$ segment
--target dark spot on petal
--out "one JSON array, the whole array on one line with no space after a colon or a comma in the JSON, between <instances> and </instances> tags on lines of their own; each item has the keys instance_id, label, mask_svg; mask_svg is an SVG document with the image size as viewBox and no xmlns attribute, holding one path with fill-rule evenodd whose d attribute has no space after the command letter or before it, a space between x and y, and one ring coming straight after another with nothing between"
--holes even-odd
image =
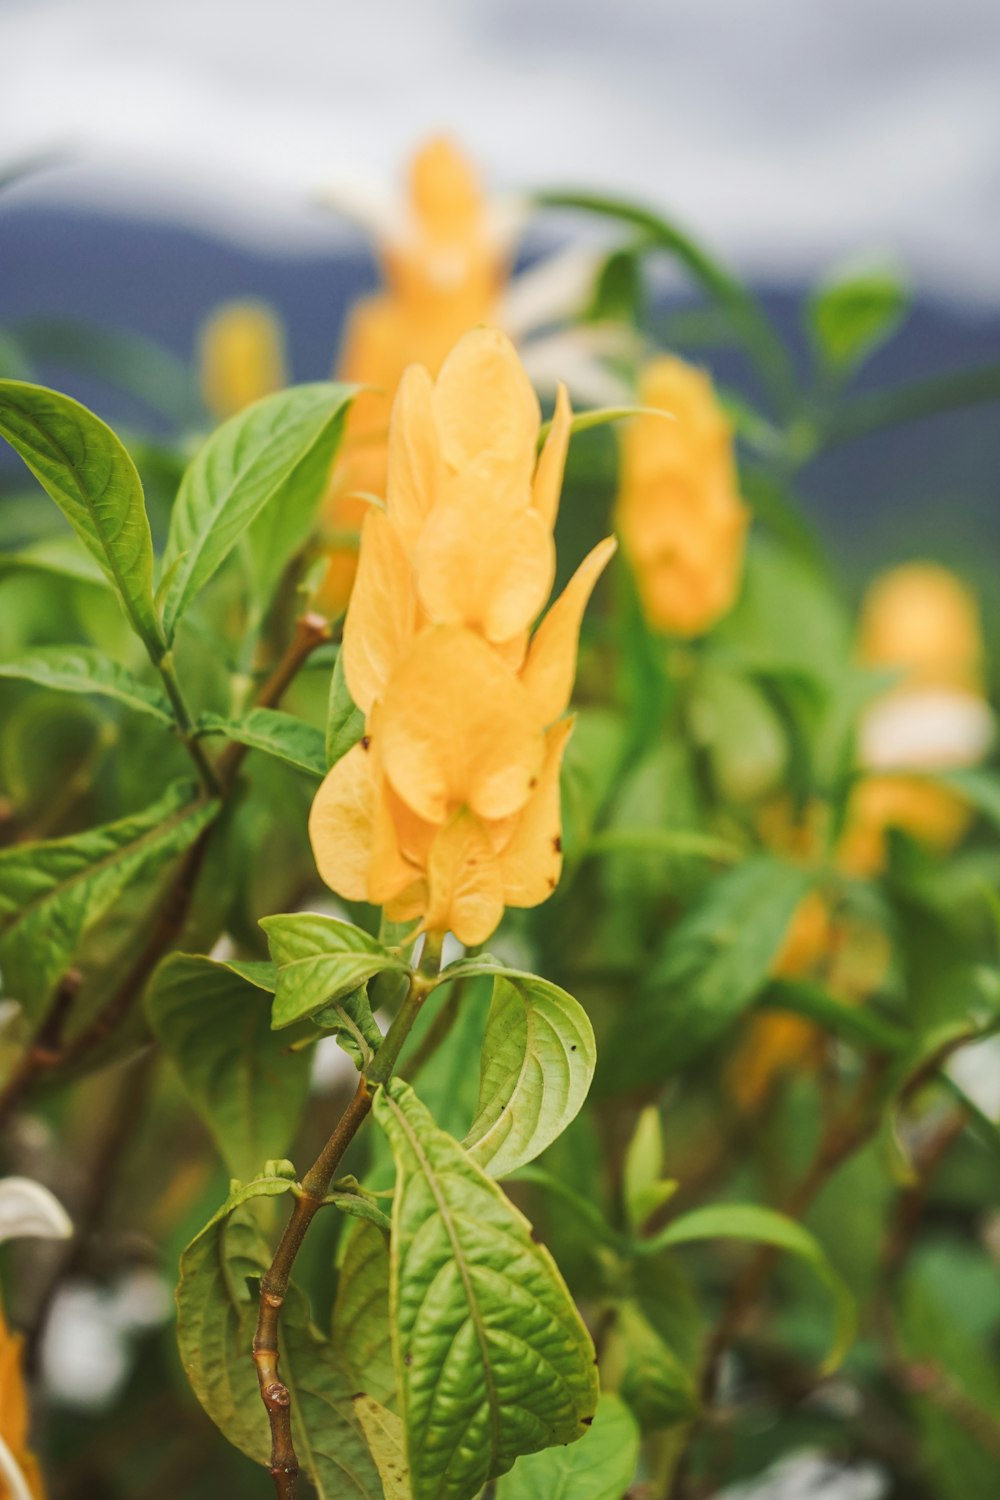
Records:
<instances>
[{"instance_id":1,"label":"dark spot on petal","mask_svg":"<svg viewBox=\"0 0 1000 1500\"><path fill-rule=\"evenodd\" d=\"M554 890L558 883L556 878L552 877L548 877L548 885L550 890Z\"/></svg>"},{"instance_id":2,"label":"dark spot on petal","mask_svg":"<svg viewBox=\"0 0 1000 1500\"><path fill-rule=\"evenodd\" d=\"M362 749L365 751L369 751L371 744L371 737L365 734L360 741Z\"/></svg>"},{"instance_id":3,"label":"dark spot on petal","mask_svg":"<svg viewBox=\"0 0 1000 1500\"><path fill-rule=\"evenodd\" d=\"M538 785L538 778L534 776L530 778L528 785L529 785L529 789L534 790Z\"/></svg>"},{"instance_id":4,"label":"dark spot on petal","mask_svg":"<svg viewBox=\"0 0 1000 1500\"><path fill-rule=\"evenodd\" d=\"M557 834L552 840L554 852L561 855L562 849L562 838Z\"/></svg>"}]
</instances>

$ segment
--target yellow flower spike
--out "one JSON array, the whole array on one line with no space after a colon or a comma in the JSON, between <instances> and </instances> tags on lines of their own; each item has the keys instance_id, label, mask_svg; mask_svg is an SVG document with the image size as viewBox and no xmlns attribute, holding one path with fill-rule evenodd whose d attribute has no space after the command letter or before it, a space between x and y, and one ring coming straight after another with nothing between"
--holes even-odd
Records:
<instances>
[{"instance_id":1,"label":"yellow flower spike","mask_svg":"<svg viewBox=\"0 0 1000 1500\"><path fill-rule=\"evenodd\" d=\"M540 772L544 751L543 737L522 684L480 637L462 627L433 627L420 632L408 657L393 675L382 706L382 738L384 771L398 794L420 818L440 824L454 808L464 805L483 818L502 818L520 809L527 800Z\"/></svg>"},{"instance_id":2,"label":"yellow flower spike","mask_svg":"<svg viewBox=\"0 0 1000 1500\"><path fill-rule=\"evenodd\" d=\"M574 728L575 720L567 717L553 725L546 734L545 758L537 787L517 820L513 833L499 855L503 881L503 901L507 906L532 907L545 901L556 888L562 871L562 833L560 791L560 772L565 748Z\"/></svg>"},{"instance_id":3,"label":"yellow flower spike","mask_svg":"<svg viewBox=\"0 0 1000 1500\"><path fill-rule=\"evenodd\" d=\"M597 544L582 562L560 596L549 610L531 641L521 678L537 720L543 725L550 725L564 713L569 703L575 676L579 635L584 611L598 579L618 546L613 536Z\"/></svg>"},{"instance_id":4,"label":"yellow flower spike","mask_svg":"<svg viewBox=\"0 0 1000 1500\"><path fill-rule=\"evenodd\" d=\"M484 327L473 330L456 344L442 366L435 385L434 406L445 462L459 472L486 453L496 456L498 473L504 465L529 486L535 463L535 444L541 421L538 399L510 340L498 330Z\"/></svg>"},{"instance_id":5,"label":"yellow flower spike","mask_svg":"<svg viewBox=\"0 0 1000 1500\"><path fill-rule=\"evenodd\" d=\"M362 541L358 573L344 627L343 642L345 677L353 700L366 715L384 691L394 669L410 648L416 626L416 609L411 566L398 531L384 513L371 506L362 527Z\"/></svg>"},{"instance_id":6,"label":"yellow flower spike","mask_svg":"<svg viewBox=\"0 0 1000 1500\"><path fill-rule=\"evenodd\" d=\"M266 304L254 301L235 301L221 305L203 324L200 335L201 388L206 406L217 419L224 420L261 398L283 388L288 381L283 330L277 317Z\"/></svg>"},{"instance_id":7,"label":"yellow flower spike","mask_svg":"<svg viewBox=\"0 0 1000 1500\"><path fill-rule=\"evenodd\" d=\"M481 944L493 933L503 914L504 892L500 864L483 823L466 808L454 813L436 835L430 853L428 872L429 902L423 926L429 931L442 932L450 930L465 945Z\"/></svg>"},{"instance_id":8,"label":"yellow flower spike","mask_svg":"<svg viewBox=\"0 0 1000 1500\"><path fill-rule=\"evenodd\" d=\"M434 384L428 371L422 365L412 365L404 373L393 404L388 443L387 510L410 552L416 547L423 527L440 494L443 481L443 464L434 416Z\"/></svg>"},{"instance_id":9,"label":"yellow flower spike","mask_svg":"<svg viewBox=\"0 0 1000 1500\"><path fill-rule=\"evenodd\" d=\"M674 357L661 357L649 364L640 381L640 404L671 411L677 420L669 423L654 416L640 416L628 424L621 441L621 475L618 505L618 527L645 615L653 628L685 637L703 633L733 606L740 586L748 513L739 496L731 432L707 374Z\"/></svg>"},{"instance_id":10,"label":"yellow flower spike","mask_svg":"<svg viewBox=\"0 0 1000 1500\"><path fill-rule=\"evenodd\" d=\"M423 532L416 558L420 601L429 618L436 622L463 624L481 631L490 642L503 643L525 630L538 615L550 593L555 572L555 545L550 531L538 512L530 508L511 513L497 494L504 495L503 476L497 482L488 466L472 466L457 492L461 497L435 508Z\"/></svg>"},{"instance_id":11,"label":"yellow flower spike","mask_svg":"<svg viewBox=\"0 0 1000 1500\"><path fill-rule=\"evenodd\" d=\"M977 602L956 576L940 565L919 563L896 567L875 580L863 603L859 629L858 652L862 661L873 666L897 667L906 673L907 683L981 690L983 647Z\"/></svg>"},{"instance_id":12,"label":"yellow flower spike","mask_svg":"<svg viewBox=\"0 0 1000 1500\"><path fill-rule=\"evenodd\" d=\"M572 411L567 388L561 382L558 387L555 408L550 429L537 463L534 477L532 501L534 508L550 528L554 528L557 516L572 426Z\"/></svg>"},{"instance_id":13,"label":"yellow flower spike","mask_svg":"<svg viewBox=\"0 0 1000 1500\"><path fill-rule=\"evenodd\" d=\"M479 232L486 206L478 176L469 161L448 136L431 138L415 155L410 168L410 196L415 218L429 237L441 240L465 240Z\"/></svg>"},{"instance_id":14,"label":"yellow flower spike","mask_svg":"<svg viewBox=\"0 0 1000 1500\"><path fill-rule=\"evenodd\" d=\"M312 804L308 826L309 836L319 874L326 884L346 899L357 901L368 900L377 789L373 761L363 740L346 753L326 775Z\"/></svg>"}]
</instances>

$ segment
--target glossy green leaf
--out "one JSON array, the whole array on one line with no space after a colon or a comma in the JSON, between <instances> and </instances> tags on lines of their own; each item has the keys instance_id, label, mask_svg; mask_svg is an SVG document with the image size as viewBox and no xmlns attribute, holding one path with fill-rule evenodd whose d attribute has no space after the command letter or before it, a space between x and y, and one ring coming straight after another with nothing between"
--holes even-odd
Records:
<instances>
[{"instance_id":1,"label":"glossy green leaf","mask_svg":"<svg viewBox=\"0 0 1000 1500\"><path fill-rule=\"evenodd\" d=\"M519 1455L581 1438L596 1410L597 1376L592 1342L549 1253L532 1239L531 1226L449 1135L439 1129L408 1085L397 1078L375 1096L376 1118L389 1139L397 1169L390 1253L395 1362L414 1500L471 1500L487 1480L505 1473Z\"/></svg>"},{"instance_id":2,"label":"glossy green leaf","mask_svg":"<svg viewBox=\"0 0 1000 1500\"><path fill-rule=\"evenodd\" d=\"M601 427L639 416L658 417L666 422L674 422L678 419L674 414L660 407L650 407L638 405L623 405L583 410L575 413L571 420L570 431L572 436ZM538 441L539 447L543 445L552 427L551 419L540 425Z\"/></svg>"},{"instance_id":3,"label":"glossy green leaf","mask_svg":"<svg viewBox=\"0 0 1000 1500\"><path fill-rule=\"evenodd\" d=\"M592 1426L582 1439L569 1447L555 1447L519 1460L511 1471L497 1483L496 1500L565 1500L621 1500L634 1479L639 1455L639 1431L634 1416L618 1396L607 1393L600 1396Z\"/></svg>"},{"instance_id":4,"label":"glossy green leaf","mask_svg":"<svg viewBox=\"0 0 1000 1500\"><path fill-rule=\"evenodd\" d=\"M242 535L269 502L278 503L296 471L316 445L329 439L331 455L350 388L335 384L320 383L295 387L264 398L228 420L206 441L184 474L173 509L163 565L170 576L163 593L163 620L168 639L172 639L178 622L193 598L215 573Z\"/></svg>"},{"instance_id":5,"label":"glossy green leaf","mask_svg":"<svg viewBox=\"0 0 1000 1500\"><path fill-rule=\"evenodd\" d=\"M719 1238L747 1240L775 1247L797 1256L807 1264L830 1291L835 1307L835 1331L831 1350L824 1364L825 1371L835 1369L854 1340L856 1322L854 1303L850 1291L832 1265L815 1237L799 1223L773 1209L751 1204L718 1204L694 1210L673 1221L655 1236L640 1243L644 1253L654 1254L661 1250L702 1240Z\"/></svg>"},{"instance_id":6,"label":"glossy green leaf","mask_svg":"<svg viewBox=\"0 0 1000 1500\"><path fill-rule=\"evenodd\" d=\"M338 651L331 678L327 716L325 740L326 765L331 768L363 737L365 720L363 714L353 702L345 678L343 652Z\"/></svg>"},{"instance_id":7,"label":"glossy green leaf","mask_svg":"<svg viewBox=\"0 0 1000 1500\"><path fill-rule=\"evenodd\" d=\"M116 822L59 840L17 845L0 853L0 960L5 992L32 1013L44 1004L59 978L71 967L80 939L112 907L128 884L165 866L192 843L217 814L217 804L196 798L192 784L185 782L174 785L156 804Z\"/></svg>"},{"instance_id":8,"label":"glossy green leaf","mask_svg":"<svg viewBox=\"0 0 1000 1500\"><path fill-rule=\"evenodd\" d=\"M604 1363L617 1374L619 1389L638 1419L644 1431L656 1431L689 1421L698 1414L700 1402L697 1381L692 1371L684 1364L670 1344L657 1330L636 1302L627 1299L619 1308Z\"/></svg>"},{"instance_id":9,"label":"glossy green leaf","mask_svg":"<svg viewBox=\"0 0 1000 1500\"><path fill-rule=\"evenodd\" d=\"M817 352L835 369L848 369L859 364L889 338L899 325L906 311L908 295L899 274L888 268L874 268L841 277L820 288L810 301L807 313L808 326Z\"/></svg>"},{"instance_id":10,"label":"glossy green leaf","mask_svg":"<svg viewBox=\"0 0 1000 1500\"><path fill-rule=\"evenodd\" d=\"M406 962L357 926L312 912L271 916L261 920L278 973L272 1021L275 1029L285 1027L349 996L374 975L388 970L407 971Z\"/></svg>"},{"instance_id":11,"label":"glossy green leaf","mask_svg":"<svg viewBox=\"0 0 1000 1500\"><path fill-rule=\"evenodd\" d=\"M335 1347L354 1373L357 1389L362 1389L380 1403L387 1404L394 1400L396 1386L389 1307L389 1260L388 1237L371 1222L359 1222L345 1239L332 1316L331 1335Z\"/></svg>"},{"instance_id":12,"label":"glossy green leaf","mask_svg":"<svg viewBox=\"0 0 1000 1500\"><path fill-rule=\"evenodd\" d=\"M205 958L174 953L159 966L146 997L146 1008L153 1031L177 1071L186 1093L216 1140L232 1175L245 1179L260 1161L288 1150L306 1098L311 1059L307 1050L292 1051L287 1038L277 1037L270 1026L271 996L224 963Z\"/></svg>"},{"instance_id":13,"label":"glossy green leaf","mask_svg":"<svg viewBox=\"0 0 1000 1500\"><path fill-rule=\"evenodd\" d=\"M472 1160L492 1177L505 1177L536 1158L563 1132L579 1111L587 1095L596 1065L596 1048L592 1026L581 1006L566 991L537 976L510 970L488 958L460 962L443 973L446 978L477 974L494 974L494 986L481 1057L479 1095L475 1116L464 1144Z\"/></svg>"},{"instance_id":14,"label":"glossy green leaf","mask_svg":"<svg viewBox=\"0 0 1000 1500\"><path fill-rule=\"evenodd\" d=\"M650 1215L667 1202L676 1189L677 1183L663 1178L664 1151L662 1127L658 1106L648 1105L641 1113L625 1155L623 1178L623 1197L628 1222L633 1231L640 1230Z\"/></svg>"},{"instance_id":15,"label":"glossy green leaf","mask_svg":"<svg viewBox=\"0 0 1000 1500\"><path fill-rule=\"evenodd\" d=\"M252 1287L270 1262L270 1252L247 1206L253 1198L286 1194L295 1185L286 1163L269 1163L263 1174L245 1185L236 1184L228 1201L183 1253L177 1297L177 1327L182 1363L197 1398L227 1439L259 1464L269 1463L269 1427L250 1354L258 1304ZM279 1373L291 1392L293 1438L299 1458L322 1500L383 1500L380 1481L351 1405L352 1389L345 1370L309 1319L305 1300L292 1287L281 1314Z\"/></svg>"},{"instance_id":16,"label":"glossy green leaf","mask_svg":"<svg viewBox=\"0 0 1000 1500\"><path fill-rule=\"evenodd\" d=\"M737 1020L766 982L797 907L809 887L809 876L803 869L767 856L750 859L715 880L702 899L669 934L636 1001L622 1017L602 1054L598 1082L607 1091L667 1078L687 1066Z\"/></svg>"},{"instance_id":17,"label":"glossy green leaf","mask_svg":"<svg viewBox=\"0 0 1000 1500\"><path fill-rule=\"evenodd\" d=\"M196 415L195 389L190 367L160 343L130 329L103 327L94 321L80 322L66 318L33 318L16 324L17 339L35 362L100 378L117 386L182 428L190 426Z\"/></svg>"},{"instance_id":18,"label":"glossy green leaf","mask_svg":"<svg viewBox=\"0 0 1000 1500\"><path fill-rule=\"evenodd\" d=\"M353 1400L354 1411L363 1431L383 1485L385 1500L412 1500L412 1491L405 1449L405 1435L401 1418L367 1394L357 1394Z\"/></svg>"},{"instance_id":19,"label":"glossy green leaf","mask_svg":"<svg viewBox=\"0 0 1000 1500\"><path fill-rule=\"evenodd\" d=\"M94 585L106 590L109 586L106 575L89 554L80 547L71 535L40 540L18 550L0 552L0 579L7 575L23 573L37 573Z\"/></svg>"},{"instance_id":20,"label":"glossy green leaf","mask_svg":"<svg viewBox=\"0 0 1000 1500\"><path fill-rule=\"evenodd\" d=\"M28 681L55 691L110 698L130 709L172 726L173 719L168 701L162 694L137 680L128 670L101 651L83 646L36 647L28 654L14 660L0 663L0 678Z\"/></svg>"},{"instance_id":21,"label":"glossy green leaf","mask_svg":"<svg viewBox=\"0 0 1000 1500\"><path fill-rule=\"evenodd\" d=\"M239 719L229 719L213 714L202 715L197 726L200 734L221 734L230 740L267 754L313 776L322 777L326 770L326 762L323 732L291 714L275 709L255 707Z\"/></svg>"},{"instance_id":22,"label":"glossy green leaf","mask_svg":"<svg viewBox=\"0 0 1000 1500\"><path fill-rule=\"evenodd\" d=\"M61 510L115 589L133 627L155 659L163 652L163 638L153 601L153 549L140 478L130 455L109 427L79 403L43 387L15 381L0 381L0 435L7 439Z\"/></svg>"}]
</instances>

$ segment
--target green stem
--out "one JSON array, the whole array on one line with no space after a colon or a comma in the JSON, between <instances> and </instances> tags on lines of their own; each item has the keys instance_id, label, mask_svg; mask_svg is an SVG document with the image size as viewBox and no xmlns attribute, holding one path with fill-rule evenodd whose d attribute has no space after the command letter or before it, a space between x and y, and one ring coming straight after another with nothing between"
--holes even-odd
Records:
<instances>
[{"instance_id":1,"label":"green stem","mask_svg":"<svg viewBox=\"0 0 1000 1500\"><path fill-rule=\"evenodd\" d=\"M155 662L172 705L179 735L196 767L206 790L213 796L219 795L222 789L216 772L195 732L194 723L186 704L176 673L172 651L167 651Z\"/></svg>"},{"instance_id":2,"label":"green stem","mask_svg":"<svg viewBox=\"0 0 1000 1500\"><path fill-rule=\"evenodd\" d=\"M918 382L894 391L856 398L843 404L819 429L818 446L823 448L876 431L980 403L1000 399L1000 365L988 365L980 368Z\"/></svg>"}]
</instances>

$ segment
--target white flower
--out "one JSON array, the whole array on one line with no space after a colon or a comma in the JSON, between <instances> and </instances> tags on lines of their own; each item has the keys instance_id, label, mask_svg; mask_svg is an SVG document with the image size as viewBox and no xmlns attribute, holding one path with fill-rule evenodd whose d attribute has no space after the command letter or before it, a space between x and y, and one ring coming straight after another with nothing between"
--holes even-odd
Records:
<instances>
[{"instance_id":1,"label":"white flower","mask_svg":"<svg viewBox=\"0 0 1000 1500\"><path fill-rule=\"evenodd\" d=\"M51 1192L39 1183L24 1177L12 1176L0 1180L0 1242L19 1237L64 1239L72 1236L72 1224L65 1210Z\"/></svg>"}]
</instances>

